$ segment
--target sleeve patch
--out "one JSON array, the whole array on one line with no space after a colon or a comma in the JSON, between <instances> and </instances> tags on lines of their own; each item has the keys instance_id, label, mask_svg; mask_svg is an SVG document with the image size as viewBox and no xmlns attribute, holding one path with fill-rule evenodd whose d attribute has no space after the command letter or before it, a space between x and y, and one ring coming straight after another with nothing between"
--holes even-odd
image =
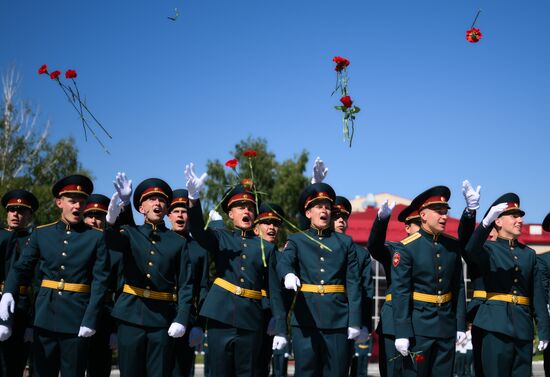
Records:
<instances>
[{"instance_id":1,"label":"sleeve patch","mask_svg":"<svg viewBox=\"0 0 550 377\"><path fill-rule=\"evenodd\" d=\"M392 261L394 268L397 267L400 262L401 257L399 252L395 252L393 256Z\"/></svg>"}]
</instances>

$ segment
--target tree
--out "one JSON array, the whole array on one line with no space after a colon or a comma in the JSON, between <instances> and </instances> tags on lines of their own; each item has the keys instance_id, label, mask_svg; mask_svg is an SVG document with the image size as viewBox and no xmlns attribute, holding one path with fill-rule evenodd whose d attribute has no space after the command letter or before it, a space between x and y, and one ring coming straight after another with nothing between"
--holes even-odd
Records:
<instances>
[{"instance_id":1,"label":"tree","mask_svg":"<svg viewBox=\"0 0 550 377\"><path fill-rule=\"evenodd\" d=\"M239 159L237 170L240 179L252 178L252 173L249 166L247 157L243 156L244 151L251 149L257 152L257 156L253 160L254 183L257 191L262 193L260 197L261 201L277 203L284 209L287 219L296 224L298 213L297 201L300 193L307 186L309 179L304 174L308 160L308 152L304 150L291 159L282 162L278 162L274 153L268 150L267 141L261 138L256 139L249 137L235 145L234 150L229 152L230 157ZM207 188L205 196L205 208L206 212L217 205L221 200L227 189L239 181L234 172L218 160L208 160L207 165L207 172L209 176L206 182ZM282 240L287 236L284 230L279 239ZM287 226L286 230L293 230Z\"/></svg>"},{"instance_id":2,"label":"tree","mask_svg":"<svg viewBox=\"0 0 550 377\"><path fill-rule=\"evenodd\" d=\"M48 121L44 126L38 126L39 120L38 112L30 104L17 101L17 91L20 79L13 67L2 76L2 100L0 107L0 196L12 189L25 189L33 193L39 199L40 207L34 217L34 224L43 224L51 222L59 217L59 211L55 208L51 192L51 187L56 181L64 176L77 173L87 175L91 175L82 166L78 160L78 150L74 147L75 141L71 138L62 139L52 145L47 139L50 125ZM2 223L6 215L2 213Z\"/></svg>"}]
</instances>

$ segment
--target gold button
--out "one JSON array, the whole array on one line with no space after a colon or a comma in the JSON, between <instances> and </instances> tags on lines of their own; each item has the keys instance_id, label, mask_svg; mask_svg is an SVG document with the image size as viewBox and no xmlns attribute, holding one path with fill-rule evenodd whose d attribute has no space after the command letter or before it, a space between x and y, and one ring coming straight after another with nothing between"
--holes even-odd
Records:
<instances>
[{"instance_id":1,"label":"gold button","mask_svg":"<svg viewBox=\"0 0 550 377\"><path fill-rule=\"evenodd\" d=\"M155 255L155 253L152 249L150 252L151 255Z\"/></svg>"},{"instance_id":2,"label":"gold button","mask_svg":"<svg viewBox=\"0 0 550 377\"><path fill-rule=\"evenodd\" d=\"M437 253L436 256L438 258L440 258L440 253Z\"/></svg>"},{"instance_id":3,"label":"gold button","mask_svg":"<svg viewBox=\"0 0 550 377\"><path fill-rule=\"evenodd\" d=\"M319 237L319 240L323 240L323 237Z\"/></svg>"},{"instance_id":4,"label":"gold button","mask_svg":"<svg viewBox=\"0 0 550 377\"><path fill-rule=\"evenodd\" d=\"M152 240L151 242L152 244L156 244L156 241Z\"/></svg>"},{"instance_id":5,"label":"gold button","mask_svg":"<svg viewBox=\"0 0 550 377\"><path fill-rule=\"evenodd\" d=\"M438 266L438 270L441 270L442 268L442 266Z\"/></svg>"},{"instance_id":6,"label":"gold button","mask_svg":"<svg viewBox=\"0 0 550 377\"><path fill-rule=\"evenodd\" d=\"M151 274L147 273L146 276L146 277L150 279L151 278Z\"/></svg>"},{"instance_id":7,"label":"gold button","mask_svg":"<svg viewBox=\"0 0 550 377\"><path fill-rule=\"evenodd\" d=\"M64 282L64 281L63 277L61 280L60 278L60 282Z\"/></svg>"},{"instance_id":8,"label":"gold button","mask_svg":"<svg viewBox=\"0 0 550 377\"><path fill-rule=\"evenodd\" d=\"M240 282L244 282L244 278L240 278Z\"/></svg>"},{"instance_id":9,"label":"gold button","mask_svg":"<svg viewBox=\"0 0 550 377\"><path fill-rule=\"evenodd\" d=\"M62 291L58 291L58 295L62 296L60 295L62 295Z\"/></svg>"},{"instance_id":10,"label":"gold button","mask_svg":"<svg viewBox=\"0 0 550 377\"><path fill-rule=\"evenodd\" d=\"M149 262L148 263L149 266L153 266L153 264L151 261Z\"/></svg>"},{"instance_id":11,"label":"gold button","mask_svg":"<svg viewBox=\"0 0 550 377\"><path fill-rule=\"evenodd\" d=\"M244 242L243 247L247 247L247 244L245 243Z\"/></svg>"},{"instance_id":12,"label":"gold button","mask_svg":"<svg viewBox=\"0 0 550 377\"><path fill-rule=\"evenodd\" d=\"M71 231L67 231L66 234L70 235L71 233Z\"/></svg>"},{"instance_id":13,"label":"gold button","mask_svg":"<svg viewBox=\"0 0 550 377\"><path fill-rule=\"evenodd\" d=\"M514 280L514 283L517 283L518 281L518 280L516 277Z\"/></svg>"},{"instance_id":14,"label":"gold button","mask_svg":"<svg viewBox=\"0 0 550 377\"><path fill-rule=\"evenodd\" d=\"M434 245L436 245L437 247L438 243L437 240L436 242L435 240Z\"/></svg>"},{"instance_id":15,"label":"gold button","mask_svg":"<svg viewBox=\"0 0 550 377\"><path fill-rule=\"evenodd\" d=\"M438 295L441 295L442 293L443 292L439 290L438 293Z\"/></svg>"},{"instance_id":16,"label":"gold button","mask_svg":"<svg viewBox=\"0 0 550 377\"><path fill-rule=\"evenodd\" d=\"M442 282L442 278L440 278L437 280L441 283Z\"/></svg>"},{"instance_id":17,"label":"gold button","mask_svg":"<svg viewBox=\"0 0 550 377\"><path fill-rule=\"evenodd\" d=\"M517 255L516 255L514 255L514 259L516 259L517 261L518 257Z\"/></svg>"},{"instance_id":18,"label":"gold button","mask_svg":"<svg viewBox=\"0 0 550 377\"><path fill-rule=\"evenodd\" d=\"M519 271L519 267L517 265L515 268L515 271Z\"/></svg>"},{"instance_id":19,"label":"gold button","mask_svg":"<svg viewBox=\"0 0 550 377\"><path fill-rule=\"evenodd\" d=\"M61 270L65 270L65 266L63 265L60 266Z\"/></svg>"},{"instance_id":20,"label":"gold button","mask_svg":"<svg viewBox=\"0 0 550 377\"><path fill-rule=\"evenodd\" d=\"M513 294L517 294L517 290L515 290L514 289Z\"/></svg>"},{"instance_id":21,"label":"gold button","mask_svg":"<svg viewBox=\"0 0 550 377\"><path fill-rule=\"evenodd\" d=\"M63 257L67 256L67 253L66 252L62 252L62 256L65 256Z\"/></svg>"},{"instance_id":22,"label":"gold button","mask_svg":"<svg viewBox=\"0 0 550 377\"><path fill-rule=\"evenodd\" d=\"M242 259L246 259L246 255L244 254L240 257L242 257Z\"/></svg>"},{"instance_id":23,"label":"gold button","mask_svg":"<svg viewBox=\"0 0 550 377\"><path fill-rule=\"evenodd\" d=\"M320 272L325 272L325 269L322 268L321 270L320 268Z\"/></svg>"},{"instance_id":24,"label":"gold button","mask_svg":"<svg viewBox=\"0 0 550 377\"><path fill-rule=\"evenodd\" d=\"M324 284L325 282L326 281L322 280L321 279L320 284Z\"/></svg>"},{"instance_id":25,"label":"gold button","mask_svg":"<svg viewBox=\"0 0 550 377\"><path fill-rule=\"evenodd\" d=\"M64 244L68 244L68 241L66 240L63 241Z\"/></svg>"},{"instance_id":26,"label":"gold button","mask_svg":"<svg viewBox=\"0 0 550 377\"><path fill-rule=\"evenodd\" d=\"M320 257L320 261L324 261L326 259L324 257Z\"/></svg>"},{"instance_id":27,"label":"gold button","mask_svg":"<svg viewBox=\"0 0 550 377\"><path fill-rule=\"evenodd\" d=\"M147 284L146 289L150 290L151 289L150 286L149 287Z\"/></svg>"},{"instance_id":28,"label":"gold button","mask_svg":"<svg viewBox=\"0 0 550 377\"><path fill-rule=\"evenodd\" d=\"M514 247L510 247L510 250L514 250Z\"/></svg>"},{"instance_id":29,"label":"gold button","mask_svg":"<svg viewBox=\"0 0 550 377\"><path fill-rule=\"evenodd\" d=\"M243 267L242 265L241 270L244 271L245 269L244 265Z\"/></svg>"}]
</instances>

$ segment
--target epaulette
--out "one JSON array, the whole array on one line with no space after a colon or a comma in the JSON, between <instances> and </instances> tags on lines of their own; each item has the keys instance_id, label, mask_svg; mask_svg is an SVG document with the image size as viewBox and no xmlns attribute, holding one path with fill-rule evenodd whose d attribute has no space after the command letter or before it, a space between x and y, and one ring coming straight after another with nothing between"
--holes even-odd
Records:
<instances>
[{"instance_id":1,"label":"epaulette","mask_svg":"<svg viewBox=\"0 0 550 377\"><path fill-rule=\"evenodd\" d=\"M40 225L36 227L38 229L54 225L59 221L56 221L48 224Z\"/></svg>"},{"instance_id":2,"label":"epaulette","mask_svg":"<svg viewBox=\"0 0 550 377\"><path fill-rule=\"evenodd\" d=\"M445 233L441 233L441 236L457 241L458 241L458 238L455 237L449 234Z\"/></svg>"},{"instance_id":3,"label":"epaulette","mask_svg":"<svg viewBox=\"0 0 550 377\"><path fill-rule=\"evenodd\" d=\"M96 230L102 232L104 232L104 230L99 228L93 227L91 227L91 229Z\"/></svg>"},{"instance_id":4,"label":"epaulette","mask_svg":"<svg viewBox=\"0 0 550 377\"><path fill-rule=\"evenodd\" d=\"M400 241L401 244L406 245L421 237L421 234L417 232L410 235L404 239Z\"/></svg>"},{"instance_id":5,"label":"epaulette","mask_svg":"<svg viewBox=\"0 0 550 377\"><path fill-rule=\"evenodd\" d=\"M550 252L550 250L546 250L544 251L536 251L536 254L539 255L540 255Z\"/></svg>"}]
</instances>

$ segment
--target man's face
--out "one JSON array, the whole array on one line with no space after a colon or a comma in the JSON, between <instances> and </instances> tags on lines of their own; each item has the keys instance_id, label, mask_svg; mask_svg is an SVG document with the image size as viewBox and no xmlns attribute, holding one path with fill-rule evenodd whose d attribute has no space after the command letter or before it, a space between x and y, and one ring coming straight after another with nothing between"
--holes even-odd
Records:
<instances>
[{"instance_id":1,"label":"man's face","mask_svg":"<svg viewBox=\"0 0 550 377\"><path fill-rule=\"evenodd\" d=\"M439 234L445 230L448 217L448 208L444 206L434 206L427 208L423 209L420 213L422 225L425 229L433 234Z\"/></svg>"},{"instance_id":2,"label":"man's face","mask_svg":"<svg viewBox=\"0 0 550 377\"><path fill-rule=\"evenodd\" d=\"M68 194L70 195L64 195L59 198L56 198L55 201L58 208L62 210L61 216L67 223L72 224L77 224L80 220L81 213L81 209L84 207L86 198L82 195Z\"/></svg>"},{"instance_id":3,"label":"man's face","mask_svg":"<svg viewBox=\"0 0 550 377\"><path fill-rule=\"evenodd\" d=\"M172 230L176 232L182 232L187 231L188 227L188 212L187 208L183 207L176 207L167 215L170 221L172 226Z\"/></svg>"},{"instance_id":4,"label":"man's face","mask_svg":"<svg viewBox=\"0 0 550 377\"><path fill-rule=\"evenodd\" d=\"M83 221L88 225L95 228L100 229L104 229L105 223L106 214L102 212L96 211L90 211L84 214L84 216Z\"/></svg>"},{"instance_id":5,"label":"man's face","mask_svg":"<svg viewBox=\"0 0 550 377\"><path fill-rule=\"evenodd\" d=\"M167 202L165 197L160 195L151 195L142 201L139 208L139 212L144 215L145 219L149 222L153 224L160 223L164 221L164 217L167 212Z\"/></svg>"},{"instance_id":6,"label":"man's face","mask_svg":"<svg viewBox=\"0 0 550 377\"><path fill-rule=\"evenodd\" d=\"M255 216L255 204L248 202L236 202L230 209L228 213L228 217L232 220L233 224L236 228L243 229L248 229L252 228L254 222Z\"/></svg>"},{"instance_id":7,"label":"man's face","mask_svg":"<svg viewBox=\"0 0 550 377\"><path fill-rule=\"evenodd\" d=\"M504 238L511 239L517 239L521 234L523 223L523 217L518 213L511 213L513 214L503 215L495 220L495 224L497 228L498 235Z\"/></svg>"},{"instance_id":8,"label":"man's face","mask_svg":"<svg viewBox=\"0 0 550 377\"><path fill-rule=\"evenodd\" d=\"M12 206L7 209L7 224L9 229L15 229L24 228L28 226L32 220L32 213L31 209L24 207Z\"/></svg>"},{"instance_id":9,"label":"man's face","mask_svg":"<svg viewBox=\"0 0 550 377\"><path fill-rule=\"evenodd\" d=\"M416 222L410 222L405 224L405 231L406 231L408 235L410 235L419 231L420 227Z\"/></svg>"},{"instance_id":10,"label":"man's face","mask_svg":"<svg viewBox=\"0 0 550 377\"><path fill-rule=\"evenodd\" d=\"M264 240L272 243L276 242L277 237L281 224L281 222L274 219L270 219L256 224L255 227L254 232L257 236L261 236Z\"/></svg>"},{"instance_id":11,"label":"man's face","mask_svg":"<svg viewBox=\"0 0 550 377\"><path fill-rule=\"evenodd\" d=\"M311 225L318 229L322 229L330 227L331 217L331 213L332 205L330 201L326 200L316 201L313 206L309 207L305 212L306 217L310 220Z\"/></svg>"},{"instance_id":12,"label":"man's face","mask_svg":"<svg viewBox=\"0 0 550 377\"><path fill-rule=\"evenodd\" d=\"M335 232L340 233L345 233L348 227L348 223L349 215L346 214L338 211L334 214L333 219L333 228Z\"/></svg>"}]
</instances>

